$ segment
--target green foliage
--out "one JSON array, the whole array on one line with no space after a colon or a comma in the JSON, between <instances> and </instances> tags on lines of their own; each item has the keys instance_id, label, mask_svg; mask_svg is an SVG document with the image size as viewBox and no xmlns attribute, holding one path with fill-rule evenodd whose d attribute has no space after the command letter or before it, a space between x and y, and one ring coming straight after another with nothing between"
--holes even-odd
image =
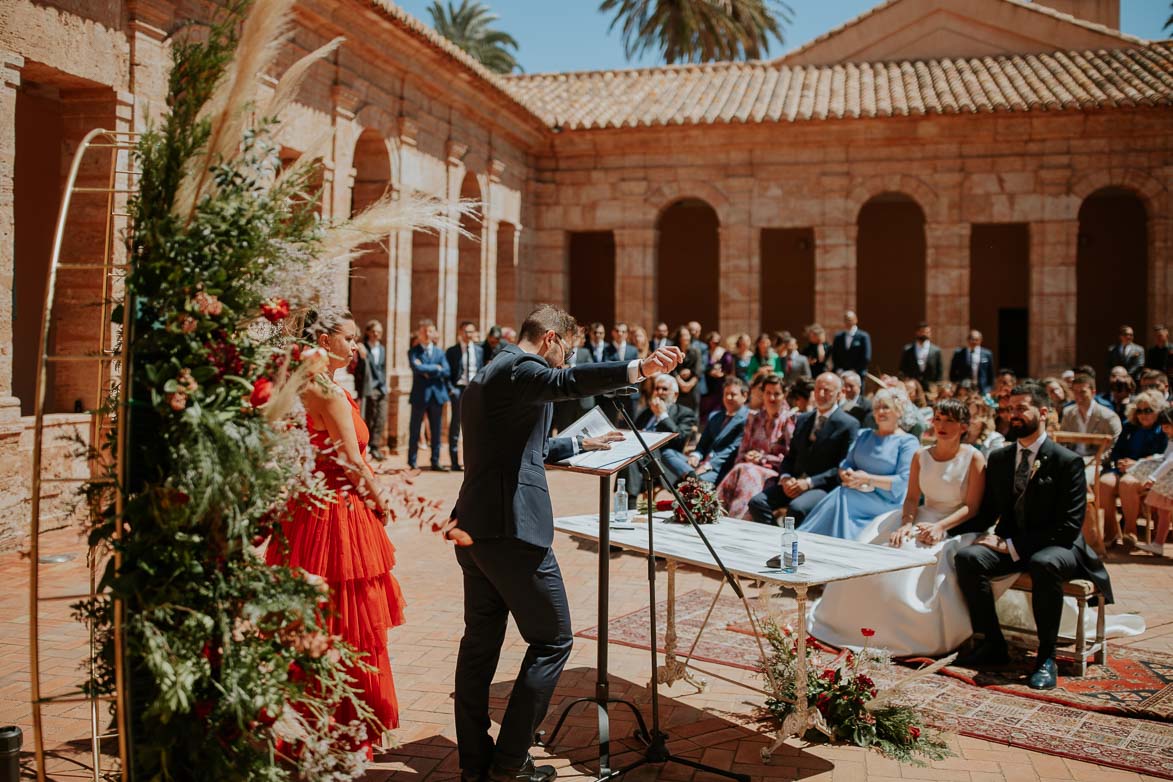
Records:
<instances>
[{"instance_id":1,"label":"green foliage","mask_svg":"<svg viewBox=\"0 0 1173 782\"><path fill-rule=\"evenodd\" d=\"M514 55L518 48L518 42L510 34L493 28L493 24L500 18L487 6L478 0L461 0L460 6L455 8L451 1L445 5L438 0L434 0L428 9L434 29L491 71L504 74L522 70Z\"/></svg>"},{"instance_id":2,"label":"green foliage","mask_svg":"<svg viewBox=\"0 0 1173 782\"><path fill-rule=\"evenodd\" d=\"M658 52L667 63L688 62L705 62L761 58L768 55L770 39L783 43L782 26L791 22L792 10L781 0L602 0L599 11L615 15L610 28L620 27L628 60L650 50Z\"/></svg>"}]
</instances>

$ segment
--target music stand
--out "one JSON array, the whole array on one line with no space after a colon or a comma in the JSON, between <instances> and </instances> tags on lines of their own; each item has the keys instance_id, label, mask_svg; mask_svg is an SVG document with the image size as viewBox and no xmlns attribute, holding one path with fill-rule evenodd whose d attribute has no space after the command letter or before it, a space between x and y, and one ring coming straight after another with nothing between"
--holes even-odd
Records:
<instances>
[{"instance_id":1,"label":"music stand","mask_svg":"<svg viewBox=\"0 0 1173 782\"><path fill-rule=\"evenodd\" d=\"M615 703L626 705L635 716L639 727L639 735L651 739L641 712L631 701L610 697L608 675L609 531L612 503L611 476L646 456L642 449L629 458L599 469L559 464L547 464L548 468L599 477L599 506L598 609L597 670L595 695L576 699L565 706L548 740L537 743L552 744L572 708L581 703L594 703L598 706L599 729L599 778L610 776L610 737L608 704ZM653 452L672 440L674 436L659 436L655 433L649 433L646 446ZM536 741L542 737L539 731Z\"/></svg>"}]
</instances>

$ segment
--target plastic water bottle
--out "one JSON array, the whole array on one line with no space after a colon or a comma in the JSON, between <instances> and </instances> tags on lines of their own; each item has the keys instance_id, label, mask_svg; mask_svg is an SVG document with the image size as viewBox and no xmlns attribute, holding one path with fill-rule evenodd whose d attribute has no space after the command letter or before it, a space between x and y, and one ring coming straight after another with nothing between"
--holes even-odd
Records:
<instances>
[{"instance_id":1,"label":"plastic water bottle","mask_svg":"<svg viewBox=\"0 0 1173 782\"><path fill-rule=\"evenodd\" d=\"M782 571L787 574L796 572L800 563L799 539L795 529L795 518L787 515L784 520L784 528L781 537L781 545Z\"/></svg>"},{"instance_id":2,"label":"plastic water bottle","mask_svg":"<svg viewBox=\"0 0 1173 782\"><path fill-rule=\"evenodd\" d=\"M628 520L629 511L628 506L628 497L625 478L618 478L614 502L612 517L612 523L625 524Z\"/></svg>"}]
</instances>

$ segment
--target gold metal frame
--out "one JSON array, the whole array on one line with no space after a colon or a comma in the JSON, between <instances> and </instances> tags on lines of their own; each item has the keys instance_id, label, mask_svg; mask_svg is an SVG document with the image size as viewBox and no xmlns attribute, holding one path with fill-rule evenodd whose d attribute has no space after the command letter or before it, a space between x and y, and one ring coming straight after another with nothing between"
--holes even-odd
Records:
<instances>
[{"instance_id":1,"label":"gold metal frame","mask_svg":"<svg viewBox=\"0 0 1173 782\"><path fill-rule=\"evenodd\" d=\"M127 733L127 689L124 674L121 602L114 601L115 694L95 697L81 690L46 695L42 692L39 626L42 603L76 602L96 595L104 552L91 549L88 553L89 593L70 595L41 595L40 581L41 490L44 483L108 483L113 489L115 512L120 518L123 511L122 485L125 472L126 418L121 414L112 420L105 406L117 371L121 393L125 394L129 373L124 336L129 333L130 307L125 307L119 335L110 328L110 317L119 282L117 277L127 266L115 262L116 220L130 216L119 208L118 196L133 193L137 188L133 153L139 136L135 132L94 129L85 136L74 155L66 181L50 256L40 332L36 381L34 437L32 461L29 594L30 680L37 782L45 782L45 742L43 728L43 709L56 705L86 703L90 705L92 778L96 782L104 778L130 779L130 769ZM48 365L62 362L94 364L98 382L90 414L89 439L90 455L88 475L83 477L42 478L45 402ZM96 335L97 349L91 353L51 353L50 339L58 271L101 270L104 278L101 305L101 327ZM107 195L104 244L101 262L61 262L61 252L73 195L79 193ZM109 171L105 187L77 186L78 175L84 156L94 150L109 150ZM118 736L119 770L102 773L101 740ZM116 734L101 734L100 703L115 703ZM99 446L114 425L117 464L106 464ZM93 675L97 644L93 626L89 628L89 671ZM101 500L95 500L89 509L91 514L100 512ZM115 538L121 534L121 524L115 524ZM121 564L114 553L115 569Z\"/></svg>"}]
</instances>

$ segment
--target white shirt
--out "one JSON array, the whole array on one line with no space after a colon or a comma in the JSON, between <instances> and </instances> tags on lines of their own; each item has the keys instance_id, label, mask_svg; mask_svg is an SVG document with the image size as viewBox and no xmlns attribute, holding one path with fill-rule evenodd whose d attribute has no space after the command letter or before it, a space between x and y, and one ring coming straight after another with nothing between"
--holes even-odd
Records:
<instances>
[{"instance_id":1,"label":"white shirt","mask_svg":"<svg viewBox=\"0 0 1173 782\"><path fill-rule=\"evenodd\" d=\"M1045 429L1042 429L1038 438L1029 446L1023 446L1020 440L1016 444L1014 468L1016 472L1023 457L1023 451L1029 452L1029 463L1033 466L1038 457L1038 453L1047 437ZM1018 561L1019 557L1011 540L1007 537L1006 541L1008 549L1013 561Z\"/></svg>"},{"instance_id":2,"label":"white shirt","mask_svg":"<svg viewBox=\"0 0 1173 782\"><path fill-rule=\"evenodd\" d=\"M918 368L923 372L925 369L931 343L929 339L922 342L917 341L915 344L915 351Z\"/></svg>"},{"instance_id":3,"label":"white shirt","mask_svg":"<svg viewBox=\"0 0 1173 782\"><path fill-rule=\"evenodd\" d=\"M981 351L980 346L977 348L970 348L970 355L971 378L975 385L978 383L981 357Z\"/></svg>"},{"instance_id":4,"label":"white shirt","mask_svg":"<svg viewBox=\"0 0 1173 782\"><path fill-rule=\"evenodd\" d=\"M595 362L598 363L602 362L606 343L604 342L600 342L596 343L592 343L590 349Z\"/></svg>"},{"instance_id":5,"label":"white shirt","mask_svg":"<svg viewBox=\"0 0 1173 782\"><path fill-rule=\"evenodd\" d=\"M858 330L858 326L853 326L845 331L848 339L849 340L854 337Z\"/></svg>"},{"instance_id":6,"label":"white shirt","mask_svg":"<svg viewBox=\"0 0 1173 782\"><path fill-rule=\"evenodd\" d=\"M458 385L464 386L468 384L475 375L478 369L476 362L475 350L471 341L464 344L462 348L461 368L461 378L458 382Z\"/></svg>"}]
</instances>

